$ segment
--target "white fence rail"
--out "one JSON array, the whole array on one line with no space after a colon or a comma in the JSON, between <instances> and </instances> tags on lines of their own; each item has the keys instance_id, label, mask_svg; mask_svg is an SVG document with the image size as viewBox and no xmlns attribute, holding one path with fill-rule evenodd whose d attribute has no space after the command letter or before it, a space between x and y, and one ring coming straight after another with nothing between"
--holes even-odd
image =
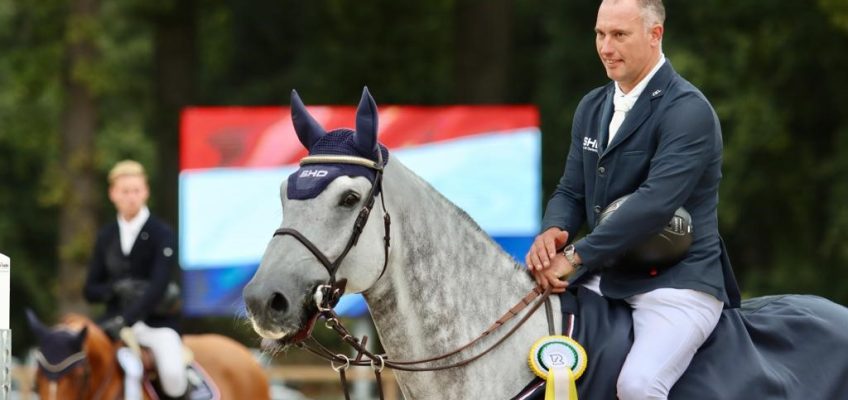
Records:
<instances>
[{"instance_id":1,"label":"white fence rail","mask_svg":"<svg viewBox=\"0 0 848 400\"><path fill-rule=\"evenodd\" d=\"M11 388L11 350L12 334L9 323L10 305L10 275L11 263L8 257L0 253L0 399L4 400L10 398Z\"/></svg>"}]
</instances>

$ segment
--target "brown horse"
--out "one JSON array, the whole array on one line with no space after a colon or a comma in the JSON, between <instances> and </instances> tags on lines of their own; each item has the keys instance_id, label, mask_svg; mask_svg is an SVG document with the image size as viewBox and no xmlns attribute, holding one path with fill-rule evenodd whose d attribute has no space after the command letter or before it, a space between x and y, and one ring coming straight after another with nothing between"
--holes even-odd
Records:
<instances>
[{"instance_id":1,"label":"brown horse","mask_svg":"<svg viewBox=\"0 0 848 400\"><path fill-rule=\"evenodd\" d=\"M36 378L39 396L44 400L111 400L123 398L123 374L115 356L119 343L113 343L103 331L87 317L75 314L65 316L61 323L48 329L33 314L28 313L30 325L39 340L39 366ZM217 387L221 399L269 399L269 387L266 375L259 364L245 347L230 338L215 334L183 335L183 344L193 352L194 360L202 367ZM150 399L145 391L145 399Z\"/></svg>"}]
</instances>

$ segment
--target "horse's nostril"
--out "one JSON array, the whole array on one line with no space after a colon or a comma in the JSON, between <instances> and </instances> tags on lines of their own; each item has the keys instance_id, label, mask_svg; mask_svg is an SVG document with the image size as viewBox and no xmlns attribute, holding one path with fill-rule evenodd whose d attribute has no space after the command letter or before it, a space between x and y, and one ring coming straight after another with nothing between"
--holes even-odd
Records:
<instances>
[{"instance_id":1,"label":"horse's nostril","mask_svg":"<svg viewBox=\"0 0 848 400\"><path fill-rule=\"evenodd\" d=\"M287 310L288 306L288 302L285 297L285 296L278 292L274 292L270 301L270 305L272 309L278 312L283 312Z\"/></svg>"}]
</instances>

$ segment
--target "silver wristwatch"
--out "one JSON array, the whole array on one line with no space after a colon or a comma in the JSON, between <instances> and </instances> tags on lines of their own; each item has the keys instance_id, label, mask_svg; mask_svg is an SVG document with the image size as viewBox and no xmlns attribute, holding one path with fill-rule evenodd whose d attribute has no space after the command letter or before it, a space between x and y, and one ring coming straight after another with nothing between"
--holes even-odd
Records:
<instances>
[{"instance_id":1,"label":"silver wristwatch","mask_svg":"<svg viewBox=\"0 0 848 400\"><path fill-rule=\"evenodd\" d=\"M573 267L577 267L579 265L576 261L576 257L575 246L572 244L570 244L564 248L562 252L565 257L568 261Z\"/></svg>"}]
</instances>

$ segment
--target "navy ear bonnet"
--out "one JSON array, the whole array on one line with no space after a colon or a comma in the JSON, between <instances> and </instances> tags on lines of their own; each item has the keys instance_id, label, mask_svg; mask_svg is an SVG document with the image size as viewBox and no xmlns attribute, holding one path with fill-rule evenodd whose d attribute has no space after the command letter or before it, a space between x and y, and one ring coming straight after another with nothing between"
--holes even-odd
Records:
<instances>
[{"instance_id":1,"label":"navy ear bonnet","mask_svg":"<svg viewBox=\"0 0 848 400\"><path fill-rule=\"evenodd\" d=\"M38 340L39 346L36 356L40 369L48 379L53 381L57 380L68 371L81 363L85 358L83 347L88 330L87 326L78 332L61 329L53 330L43 325L32 310L26 309L27 323Z\"/></svg>"},{"instance_id":2,"label":"navy ear bonnet","mask_svg":"<svg viewBox=\"0 0 848 400\"><path fill-rule=\"evenodd\" d=\"M309 114L296 92L292 91L292 117L295 129L301 142L309 151L309 156L326 155L358 157L373 161L383 167L387 164L389 157L388 149L377 142L377 108L366 87L357 110L356 124L358 129L336 129L325 133L323 129ZM367 178L373 184L376 177L376 171L363 165L340 163L314 163L304 165L288 177L287 195L289 199L301 200L315 198L336 178L342 176L357 177L361 176Z\"/></svg>"},{"instance_id":3,"label":"navy ear bonnet","mask_svg":"<svg viewBox=\"0 0 848 400\"><path fill-rule=\"evenodd\" d=\"M309 164L302 167L288 177L287 196L290 199L302 200L316 197L335 179L342 176L356 177L360 176L365 177L373 183L375 179L376 172L372 169L359 165L331 163L333 164ZM357 152L355 147L351 144L354 132L349 129L338 129L325 134L309 151L309 155L341 155L362 157L377 162L376 156L368 157ZM388 150L380 144L380 150L382 154L383 165L387 164L389 155Z\"/></svg>"},{"instance_id":4,"label":"navy ear bonnet","mask_svg":"<svg viewBox=\"0 0 848 400\"><path fill-rule=\"evenodd\" d=\"M60 378L68 371L81 363L85 357L72 357L82 351L84 337L84 333L59 330L55 330L52 334L46 335L39 340L39 349L45 361L52 365L62 366L57 370L51 370L47 369L39 362L42 371L49 380L56 380Z\"/></svg>"}]
</instances>

